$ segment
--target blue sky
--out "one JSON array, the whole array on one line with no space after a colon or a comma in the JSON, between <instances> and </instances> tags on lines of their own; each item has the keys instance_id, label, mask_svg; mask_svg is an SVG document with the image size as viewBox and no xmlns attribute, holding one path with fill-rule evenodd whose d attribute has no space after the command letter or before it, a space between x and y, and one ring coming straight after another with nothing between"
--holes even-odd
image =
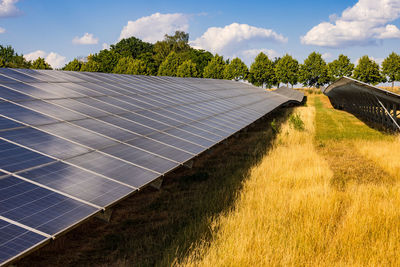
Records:
<instances>
[{"instance_id":1,"label":"blue sky","mask_svg":"<svg viewBox=\"0 0 400 267\"><path fill-rule=\"evenodd\" d=\"M400 35L400 0L316 1L294 1L290 0L272 1L152 1L136 1L70 0L66 1L48 0L0 0L0 44L13 46L17 52L22 53L31 59L41 55L55 67L59 67L76 57L94 53L124 37L135 36L151 42L161 39L164 33L172 33L177 29L189 32L192 46L205 49L230 57L239 56L249 65L257 53L263 51L271 57L281 56L288 52L301 62L313 51L318 51L330 62L342 53L348 55L354 62L363 55L367 54L379 63L392 51L399 53Z\"/></svg>"}]
</instances>

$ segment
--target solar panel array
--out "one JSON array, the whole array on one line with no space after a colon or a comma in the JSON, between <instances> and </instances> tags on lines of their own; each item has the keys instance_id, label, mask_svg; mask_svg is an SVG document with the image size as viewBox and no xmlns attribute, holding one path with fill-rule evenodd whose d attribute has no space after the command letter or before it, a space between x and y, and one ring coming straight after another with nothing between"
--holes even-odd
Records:
<instances>
[{"instance_id":1,"label":"solar panel array","mask_svg":"<svg viewBox=\"0 0 400 267\"><path fill-rule=\"evenodd\" d=\"M103 210L176 168L283 104L294 99L287 96L263 90L244 83L224 80L144 76L20 69L0 69L0 264L10 262L35 247L41 245L89 217Z\"/></svg>"},{"instance_id":2,"label":"solar panel array","mask_svg":"<svg viewBox=\"0 0 400 267\"><path fill-rule=\"evenodd\" d=\"M324 94L328 96L334 108L343 109L358 116L366 120L379 124L395 131L400 131L400 95L362 82L348 77L342 77L323 90Z\"/></svg>"}]
</instances>

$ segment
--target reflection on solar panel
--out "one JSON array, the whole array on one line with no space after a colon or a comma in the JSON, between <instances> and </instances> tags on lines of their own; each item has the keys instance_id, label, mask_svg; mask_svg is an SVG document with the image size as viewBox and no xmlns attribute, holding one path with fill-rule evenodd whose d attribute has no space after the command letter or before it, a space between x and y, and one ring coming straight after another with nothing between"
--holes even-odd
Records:
<instances>
[{"instance_id":1,"label":"reflection on solar panel","mask_svg":"<svg viewBox=\"0 0 400 267\"><path fill-rule=\"evenodd\" d=\"M11 69L0 69L0 265L11 261L91 216L105 209L176 168L280 106L291 101L301 102L303 96L288 89L272 92L234 81L188 78L159 77L39 70Z\"/></svg>"},{"instance_id":2,"label":"reflection on solar panel","mask_svg":"<svg viewBox=\"0 0 400 267\"><path fill-rule=\"evenodd\" d=\"M334 108L343 109L359 116L369 121L380 124L388 128L396 131L400 131L400 95L379 88L348 77L342 77L330 85L324 90L324 94L328 96Z\"/></svg>"}]
</instances>

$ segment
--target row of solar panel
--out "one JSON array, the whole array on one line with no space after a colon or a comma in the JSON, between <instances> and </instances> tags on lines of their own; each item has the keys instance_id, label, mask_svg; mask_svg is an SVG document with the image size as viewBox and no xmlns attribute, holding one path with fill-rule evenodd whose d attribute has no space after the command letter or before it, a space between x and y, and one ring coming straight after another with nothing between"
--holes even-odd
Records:
<instances>
[{"instance_id":1,"label":"row of solar panel","mask_svg":"<svg viewBox=\"0 0 400 267\"><path fill-rule=\"evenodd\" d=\"M120 75L69 73L54 71L10 70L0 70L0 161L0 263L10 259L35 244L39 244L130 194L241 129L286 101L284 97L272 93L267 95L249 86L229 82L205 81L201 83L194 79L185 79L124 76ZM154 90L151 96L146 92L134 91L138 84ZM243 89L229 91L225 89L243 86L254 92L249 95L243 94ZM161 79L164 86L159 85Z\"/></svg>"}]
</instances>

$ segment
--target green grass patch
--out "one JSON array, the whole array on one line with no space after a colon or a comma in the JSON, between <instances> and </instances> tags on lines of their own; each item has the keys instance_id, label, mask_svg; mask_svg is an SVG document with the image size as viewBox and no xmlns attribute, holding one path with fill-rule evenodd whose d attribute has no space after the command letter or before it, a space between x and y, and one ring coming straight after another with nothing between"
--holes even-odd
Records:
<instances>
[{"instance_id":1,"label":"green grass patch","mask_svg":"<svg viewBox=\"0 0 400 267\"><path fill-rule=\"evenodd\" d=\"M289 122L290 126L296 130L300 131L304 131L305 130L305 126L304 123L301 118L299 114L295 113L296 114L291 114L289 118Z\"/></svg>"},{"instance_id":2,"label":"green grass patch","mask_svg":"<svg viewBox=\"0 0 400 267\"><path fill-rule=\"evenodd\" d=\"M371 140L393 139L393 136L379 131L368 126L353 115L347 112L327 107L325 107L321 99L328 97L321 95L313 96L313 104L316 109L316 141L339 140L350 140L354 139ZM328 99L323 99L325 102Z\"/></svg>"}]
</instances>

